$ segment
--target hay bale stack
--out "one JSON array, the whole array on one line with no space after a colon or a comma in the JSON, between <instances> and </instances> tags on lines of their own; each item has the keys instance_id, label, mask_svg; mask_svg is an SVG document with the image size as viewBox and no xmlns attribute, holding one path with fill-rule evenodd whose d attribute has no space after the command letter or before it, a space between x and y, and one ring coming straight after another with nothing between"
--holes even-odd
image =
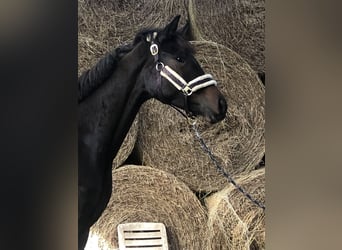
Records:
<instances>
[{"instance_id":1,"label":"hay bale stack","mask_svg":"<svg viewBox=\"0 0 342 250\"><path fill-rule=\"evenodd\" d=\"M208 209L208 226L207 237L208 247L204 249L214 250L227 249L232 250L261 249L265 249L265 215L264 211L249 200L231 184L224 189L206 198L205 202ZM236 179L237 183L250 193L255 198L264 204L265 202L265 167L246 175L242 175Z\"/></svg>"},{"instance_id":2,"label":"hay bale stack","mask_svg":"<svg viewBox=\"0 0 342 250\"><path fill-rule=\"evenodd\" d=\"M202 39L213 41L224 45L230 48L242 56L252 67L256 72L265 72L265 1L253 0L215 0L211 1L203 0L192 0L190 1L191 9L190 15L193 19L192 24L194 26L199 30L201 34L197 36L197 40Z\"/></svg>"},{"instance_id":3,"label":"hay bale stack","mask_svg":"<svg viewBox=\"0 0 342 250\"><path fill-rule=\"evenodd\" d=\"M144 166L127 165L113 171L113 193L110 201L106 209L98 221L92 228L92 232L98 235L102 243L113 248L118 247L117 238L117 225L121 223L136 222L159 222L164 223L166 227L170 250L179 249L203 249L203 228L206 224L207 217L204 208L196 197L187 186L172 175L163 171Z\"/></svg>"},{"instance_id":4,"label":"hay bale stack","mask_svg":"<svg viewBox=\"0 0 342 250\"><path fill-rule=\"evenodd\" d=\"M185 24L187 16L188 2L187 0L138 0L140 1L131 0L127 5L126 9L131 9L130 18L134 19L134 23L135 27L139 29L149 27L158 27L162 28L169 22L177 15L182 15L179 25Z\"/></svg>"},{"instance_id":5,"label":"hay bale stack","mask_svg":"<svg viewBox=\"0 0 342 250\"><path fill-rule=\"evenodd\" d=\"M128 17L129 15L128 11L121 10L119 5L114 1L102 1L78 0L78 73L79 75L84 71L96 63L99 59L105 55L105 53L114 49L125 42L129 39L133 39L128 32L121 28L122 29L116 27L123 27L127 26L129 30L132 26Z\"/></svg>"},{"instance_id":6,"label":"hay bale stack","mask_svg":"<svg viewBox=\"0 0 342 250\"><path fill-rule=\"evenodd\" d=\"M227 118L222 122L212 125L202 122L199 129L203 137L226 171L232 174L251 171L261 160L265 151L265 140L264 135L265 117L264 112L265 102L264 98L265 89L255 73L241 57L227 48L212 42L193 42L197 52L196 57L206 72L211 73L218 82L218 88L222 91L228 102L228 111ZM214 191L222 189L227 183L226 179L218 172L206 153L201 149L198 141L194 140L193 133L189 128L185 119L175 110L155 100L150 100L141 107L139 129L137 141L143 164L155 167L171 173L187 184L192 190L201 191Z\"/></svg>"},{"instance_id":7,"label":"hay bale stack","mask_svg":"<svg viewBox=\"0 0 342 250\"><path fill-rule=\"evenodd\" d=\"M187 1L183 0L140 0L136 1L130 0L113 1L107 0L103 1L87 0L78 0L78 33L79 75L85 70L98 61L106 52L116 48L121 45L131 42L138 31L144 28L153 27L164 27L172 18L178 14L182 14L181 24L185 23L187 15Z\"/></svg>"}]
</instances>

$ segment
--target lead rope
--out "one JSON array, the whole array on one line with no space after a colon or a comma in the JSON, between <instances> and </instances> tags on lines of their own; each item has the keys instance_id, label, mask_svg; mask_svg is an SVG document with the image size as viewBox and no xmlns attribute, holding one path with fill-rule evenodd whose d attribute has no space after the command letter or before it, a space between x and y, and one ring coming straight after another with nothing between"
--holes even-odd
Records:
<instances>
[{"instance_id":1,"label":"lead rope","mask_svg":"<svg viewBox=\"0 0 342 250\"><path fill-rule=\"evenodd\" d=\"M175 109L186 118L187 118L188 122L192 127L195 133L196 138L200 143L203 150L208 154L210 158L213 162L216 167L217 171L227 178L230 183L231 183L252 202L259 207L265 210L265 206L257 200L253 198L250 194L239 185L235 181L221 166L215 157L212 152L208 147L199 133L196 124L196 120L190 114L188 107L187 97L200 88L202 88L211 85L217 85L216 81L212 79L211 80L212 76L208 74L198 77L194 79L188 83L180 76L169 67L164 65L159 59L159 50L158 45L154 42L157 36L157 32L153 32L153 34L147 34L146 41L150 43L150 50L151 54L154 58L156 65L156 70L161 73L161 76L165 77L170 82L177 88L182 91L185 95L185 114L178 108L172 104L171 106ZM181 82L186 87L176 84L177 80ZM162 74L163 69L167 69L166 73ZM195 87L188 87L195 84ZM172 81L171 76L175 77ZM162 95L164 96L161 89L160 90ZM166 74L171 72L171 75ZM203 80L207 80L204 83ZM187 92L188 89L191 92ZM200 82L200 84L197 83Z\"/></svg>"},{"instance_id":2,"label":"lead rope","mask_svg":"<svg viewBox=\"0 0 342 250\"><path fill-rule=\"evenodd\" d=\"M195 120L190 118L188 121L192 128L194 132L196 138L200 143L201 147L208 155L216 167L217 171L222 174L225 178L227 178L229 182L235 186L239 191L253 203L264 210L266 208L264 204L254 198L243 188L238 184L236 182L231 176L230 174L226 172L222 166L219 163L210 149L206 144L204 140L201 136L196 125L196 121Z\"/></svg>"}]
</instances>

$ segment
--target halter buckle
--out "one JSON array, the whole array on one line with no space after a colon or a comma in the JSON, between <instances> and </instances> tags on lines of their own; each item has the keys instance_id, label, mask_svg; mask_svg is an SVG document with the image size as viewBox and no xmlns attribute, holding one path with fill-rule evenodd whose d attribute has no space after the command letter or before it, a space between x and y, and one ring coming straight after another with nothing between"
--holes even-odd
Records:
<instances>
[{"instance_id":1,"label":"halter buckle","mask_svg":"<svg viewBox=\"0 0 342 250\"><path fill-rule=\"evenodd\" d=\"M157 44L153 43L150 47L150 51L153 56L157 55L159 51L158 46Z\"/></svg>"}]
</instances>

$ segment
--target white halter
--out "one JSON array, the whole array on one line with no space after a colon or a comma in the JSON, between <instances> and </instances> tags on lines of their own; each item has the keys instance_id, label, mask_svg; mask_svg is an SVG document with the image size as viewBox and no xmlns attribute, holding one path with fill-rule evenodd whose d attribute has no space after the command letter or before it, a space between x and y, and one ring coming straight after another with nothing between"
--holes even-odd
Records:
<instances>
[{"instance_id":1,"label":"white halter","mask_svg":"<svg viewBox=\"0 0 342 250\"><path fill-rule=\"evenodd\" d=\"M217 85L217 83L213 78L211 74L205 74L197 77L189 82L187 82L176 72L170 67L168 66L163 66L160 72L161 76L168 80L169 82L185 95L189 96L194 92L211 85Z\"/></svg>"},{"instance_id":2,"label":"white halter","mask_svg":"<svg viewBox=\"0 0 342 250\"><path fill-rule=\"evenodd\" d=\"M185 95L190 96L194 92L211 85L217 85L217 82L213 78L211 74L206 74L199 76L188 82L184 81L186 80L170 67L166 65L159 61L159 50L158 46L154 41L158 33L154 32L152 37L149 33L146 40L151 43L150 50L152 56L154 56L156 63L156 70L160 72L160 75L166 79L175 87Z\"/></svg>"}]
</instances>

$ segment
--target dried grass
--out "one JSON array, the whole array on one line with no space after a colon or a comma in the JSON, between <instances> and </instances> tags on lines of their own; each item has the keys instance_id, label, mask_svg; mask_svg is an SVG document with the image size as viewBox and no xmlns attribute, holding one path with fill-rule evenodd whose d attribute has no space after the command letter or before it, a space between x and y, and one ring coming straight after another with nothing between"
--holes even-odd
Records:
<instances>
[{"instance_id":1,"label":"dried grass","mask_svg":"<svg viewBox=\"0 0 342 250\"><path fill-rule=\"evenodd\" d=\"M208 247L203 249L218 250L228 250L265 249L265 214L263 210L252 203L240 192L231 184L223 190L212 195L204 200L208 209L208 224L207 237ZM247 190L253 197L264 203L265 201L265 167L246 175L242 175L237 179L237 183Z\"/></svg>"},{"instance_id":2,"label":"dried grass","mask_svg":"<svg viewBox=\"0 0 342 250\"><path fill-rule=\"evenodd\" d=\"M195 39L193 40L204 40L213 41L225 45L238 53L258 72L265 72L265 1L249 0L215 0L211 1L201 0L123 0L116 1L104 0L78 0L78 16L79 53L80 57L79 64L79 73L90 66L89 62L95 63L105 52L118 46L131 41L138 30L149 27L161 27L168 23L174 16L180 14L182 15L181 24L183 25L188 17L190 19L191 29Z\"/></svg>"},{"instance_id":3,"label":"dried grass","mask_svg":"<svg viewBox=\"0 0 342 250\"><path fill-rule=\"evenodd\" d=\"M78 73L79 75L84 71L88 69L98 61L105 53L114 49L120 45L133 39L133 37L129 37L129 32L116 27L123 27L127 26L127 29L133 27L127 18L129 12L125 11L120 11L109 1L102 1L78 0Z\"/></svg>"},{"instance_id":4,"label":"dried grass","mask_svg":"<svg viewBox=\"0 0 342 250\"><path fill-rule=\"evenodd\" d=\"M196 28L196 41L201 39L213 41L224 45L241 55L251 66L256 72L265 72L265 1L263 0L214 0L210 1L204 0L190 0L190 14L192 21L192 26Z\"/></svg>"},{"instance_id":5,"label":"dried grass","mask_svg":"<svg viewBox=\"0 0 342 250\"><path fill-rule=\"evenodd\" d=\"M228 101L228 112L227 117L224 121L210 126L204 122L200 123L200 130L205 140L226 171L232 174L252 171L262 158L265 152L265 140L264 135L265 127L264 100L265 90L257 75L243 59L235 53L221 45L211 42L192 42L197 50L196 57L206 72L212 74L218 81L218 86ZM181 115L170 107L155 100L150 100L141 107L137 144L144 164L170 172L187 184L192 189L198 191L216 191L222 189L227 183L226 179L217 172L214 165L200 147L199 143L195 141L186 121Z\"/></svg>"},{"instance_id":6,"label":"dried grass","mask_svg":"<svg viewBox=\"0 0 342 250\"><path fill-rule=\"evenodd\" d=\"M205 209L196 197L187 186L172 175L163 171L144 166L127 165L113 171L113 193L110 201L106 209L98 221L92 228L92 232L98 235L103 245L108 245L114 248L118 247L117 236L117 225L121 223L134 222L159 222L164 223L166 227L170 250L179 249L203 249L203 229L206 224L207 219Z\"/></svg>"},{"instance_id":7,"label":"dried grass","mask_svg":"<svg viewBox=\"0 0 342 250\"><path fill-rule=\"evenodd\" d=\"M78 0L78 38L79 69L78 72L79 76L85 70L95 63L107 52L121 45L131 42L136 34L140 29L152 27L164 27L175 15L182 14L180 24L184 24L187 16L187 1L183 0L137 0L127 0L113 1L107 0L103 1L91 0Z\"/></svg>"}]
</instances>

